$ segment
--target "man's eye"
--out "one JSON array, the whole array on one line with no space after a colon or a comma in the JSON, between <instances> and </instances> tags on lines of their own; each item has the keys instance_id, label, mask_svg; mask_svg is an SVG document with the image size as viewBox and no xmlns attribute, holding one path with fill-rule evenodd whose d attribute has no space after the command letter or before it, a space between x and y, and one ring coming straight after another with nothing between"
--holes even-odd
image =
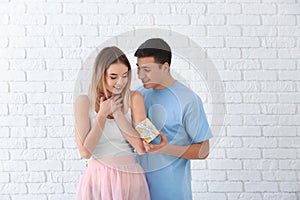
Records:
<instances>
[{"instance_id":1,"label":"man's eye","mask_svg":"<svg viewBox=\"0 0 300 200\"><path fill-rule=\"evenodd\" d=\"M150 72L152 70L148 69L144 69L145 72Z\"/></svg>"}]
</instances>

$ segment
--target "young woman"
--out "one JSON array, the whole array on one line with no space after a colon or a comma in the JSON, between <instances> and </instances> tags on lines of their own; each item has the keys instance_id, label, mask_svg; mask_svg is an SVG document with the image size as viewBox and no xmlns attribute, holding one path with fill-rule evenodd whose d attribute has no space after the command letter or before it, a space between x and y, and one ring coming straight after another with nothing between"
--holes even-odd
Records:
<instances>
[{"instance_id":1,"label":"young woman","mask_svg":"<svg viewBox=\"0 0 300 200\"><path fill-rule=\"evenodd\" d=\"M127 58L123 52L116 47L106 47L97 56L95 62L88 96L84 95L77 97L75 104L75 134L77 146L82 157L89 160L87 163L87 169L81 177L77 192L77 200L108 200L113 199L120 200L124 199L133 200L145 200L150 199L147 183L141 166L135 162L132 147L141 155L145 152L143 143L138 134L131 124L135 125L146 118L143 98L139 92L130 91L131 75L131 67Z\"/></svg>"}]
</instances>

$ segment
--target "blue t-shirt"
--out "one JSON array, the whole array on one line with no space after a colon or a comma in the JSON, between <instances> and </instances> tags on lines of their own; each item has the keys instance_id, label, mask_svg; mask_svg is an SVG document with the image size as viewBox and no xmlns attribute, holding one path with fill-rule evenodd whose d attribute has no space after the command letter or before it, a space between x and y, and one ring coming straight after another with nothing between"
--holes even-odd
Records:
<instances>
[{"instance_id":1,"label":"blue t-shirt","mask_svg":"<svg viewBox=\"0 0 300 200\"><path fill-rule=\"evenodd\" d=\"M177 81L168 88L162 90L146 89L142 87L138 89L142 94L144 98L147 116L158 129L165 134L170 144L182 146L187 146L193 143L198 143L206 140L212 137L211 133L203 107L201 99L192 91L180 82ZM143 155L136 155L136 160L143 168L146 174L148 184L152 200L166 200L170 199L175 200L192 200L191 180L190 160L162 154L153 155L153 154L147 153Z\"/></svg>"}]
</instances>

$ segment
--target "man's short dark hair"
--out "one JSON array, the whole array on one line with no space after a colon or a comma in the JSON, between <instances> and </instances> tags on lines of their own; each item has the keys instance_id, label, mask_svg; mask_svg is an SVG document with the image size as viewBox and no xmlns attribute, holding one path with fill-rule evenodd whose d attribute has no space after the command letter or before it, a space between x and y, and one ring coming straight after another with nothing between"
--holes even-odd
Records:
<instances>
[{"instance_id":1,"label":"man's short dark hair","mask_svg":"<svg viewBox=\"0 0 300 200\"><path fill-rule=\"evenodd\" d=\"M160 64L164 64L166 61L170 66L171 62L172 55L170 46L162 39L160 38L153 38L147 40L139 46L134 55L135 56L139 58L144 57L154 57L155 62Z\"/></svg>"}]
</instances>

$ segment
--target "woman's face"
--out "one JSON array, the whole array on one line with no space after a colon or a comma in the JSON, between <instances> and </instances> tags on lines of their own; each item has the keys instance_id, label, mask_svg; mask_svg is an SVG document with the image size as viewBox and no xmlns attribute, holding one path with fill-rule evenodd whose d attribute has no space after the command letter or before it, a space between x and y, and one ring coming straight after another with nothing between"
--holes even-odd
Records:
<instances>
[{"instance_id":1,"label":"woman's face","mask_svg":"<svg viewBox=\"0 0 300 200\"><path fill-rule=\"evenodd\" d=\"M121 63L114 63L113 65L112 63L106 71L105 77L106 87L109 92L109 93L114 94L121 94L121 93L125 87L128 81L128 68L125 64Z\"/></svg>"}]
</instances>

